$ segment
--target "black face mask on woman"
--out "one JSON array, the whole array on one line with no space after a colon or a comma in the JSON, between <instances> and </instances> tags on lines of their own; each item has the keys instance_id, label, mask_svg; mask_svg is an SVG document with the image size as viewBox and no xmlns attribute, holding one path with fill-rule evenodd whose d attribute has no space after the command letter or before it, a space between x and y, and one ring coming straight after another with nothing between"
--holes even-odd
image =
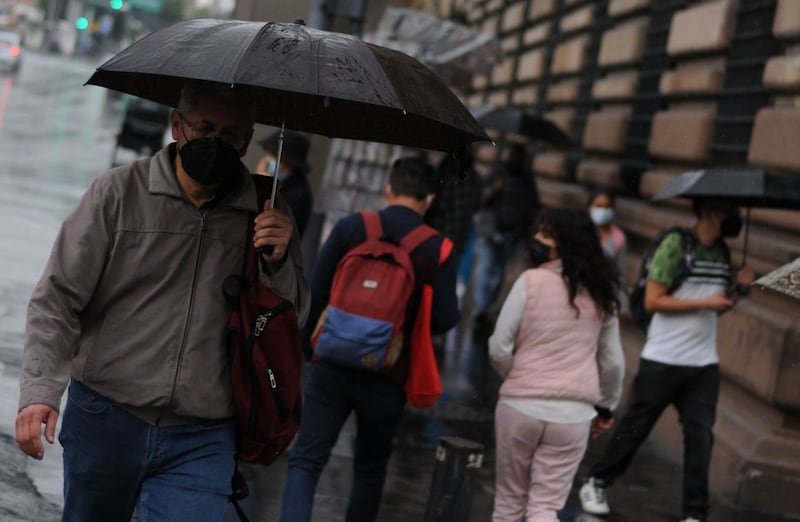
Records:
<instances>
[{"instance_id":1,"label":"black face mask on woman","mask_svg":"<svg viewBox=\"0 0 800 522\"><path fill-rule=\"evenodd\" d=\"M234 146L219 138L198 138L185 143L179 151L183 168L192 179L205 186L220 184L228 178L237 174L242 168L239 152Z\"/></svg>"},{"instance_id":2,"label":"black face mask on woman","mask_svg":"<svg viewBox=\"0 0 800 522\"><path fill-rule=\"evenodd\" d=\"M722 221L720 228L720 236L727 238L733 238L738 236L742 228L743 224L741 217L737 214L727 215Z\"/></svg>"},{"instance_id":3,"label":"black face mask on woman","mask_svg":"<svg viewBox=\"0 0 800 522\"><path fill-rule=\"evenodd\" d=\"M527 249L530 261L532 266L537 267L550 260L550 254L552 247L535 238L528 243Z\"/></svg>"}]
</instances>

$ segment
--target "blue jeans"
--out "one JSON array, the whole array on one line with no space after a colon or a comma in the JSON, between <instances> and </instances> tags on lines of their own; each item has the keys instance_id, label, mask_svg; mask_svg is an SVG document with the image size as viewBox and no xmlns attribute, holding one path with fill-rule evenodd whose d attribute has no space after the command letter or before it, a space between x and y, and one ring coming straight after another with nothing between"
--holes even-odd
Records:
<instances>
[{"instance_id":1,"label":"blue jeans","mask_svg":"<svg viewBox=\"0 0 800 522\"><path fill-rule=\"evenodd\" d=\"M304 403L300 429L290 453L289 464L284 489L281 522L303 522L311 520L314 495L320 474L327 463L340 431L351 411L356 411L357 435L353 468L354 473L346 517L347 522L368 522L376 519L382 495L388 461L391 455L393 435L404 410L405 394L402 386L381 375L332 366L325 363L315 363L310 367L304 390Z\"/></svg>"},{"instance_id":2,"label":"blue jeans","mask_svg":"<svg viewBox=\"0 0 800 522\"><path fill-rule=\"evenodd\" d=\"M503 281L506 265L513 255L517 242L516 237L509 233L496 233L494 238L488 238L481 236L476 236L473 248L474 255L477 259L475 270L474 290L473 290L475 314L487 313L497 297Z\"/></svg>"},{"instance_id":3,"label":"blue jeans","mask_svg":"<svg viewBox=\"0 0 800 522\"><path fill-rule=\"evenodd\" d=\"M139 522L188 520L209 522L222 520L231 490L235 449L235 426L232 420L217 421L168 427L153 426L126 411L115 403L74 380L70 383L68 398L59 439L64 449L64 507L62 521L80 521L129 522L135 508Z\"/></svg>"}]
</instances>

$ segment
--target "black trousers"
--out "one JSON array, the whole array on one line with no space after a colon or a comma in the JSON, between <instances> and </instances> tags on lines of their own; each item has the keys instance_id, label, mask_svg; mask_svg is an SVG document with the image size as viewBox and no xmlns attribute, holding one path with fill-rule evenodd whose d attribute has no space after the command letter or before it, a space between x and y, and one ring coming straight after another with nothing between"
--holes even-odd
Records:
<instances>
[{"instance_id":1,"label":"black trousers","mask_svg":"<svg viewBox=\"0 0 800 522\"><path fill-rule=\"evenodd\" d=\"M684 447L683 492L683 516L705 520L709 507L708 477L713 443L712 429L715 419L719 388L719 368L717 364L700 367L674 366L642 359L633 384L633 396L631 405L621 420L617 423L610 442L601 459L591 469L590 476L602 481L609 486L626 471L638 448L645 439L666 407L673 404L678 411L683 431Z\"/></svg>"}]
</instances>

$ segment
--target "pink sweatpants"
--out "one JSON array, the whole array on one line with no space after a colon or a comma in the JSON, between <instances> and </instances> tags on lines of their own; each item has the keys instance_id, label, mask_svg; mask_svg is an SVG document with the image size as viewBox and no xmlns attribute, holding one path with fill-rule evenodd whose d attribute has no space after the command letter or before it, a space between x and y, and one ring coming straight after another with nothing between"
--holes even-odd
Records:
<instances>
[{"instance_id":1,"label":"pink sweatpants","mask_svg":"<svg viewBox=\"0 0 800 522\"><path fill-rule=\"evenodd\" d=\"M493 522L520 522L525 515L527 522L559 522L555 512L564 506L575 474L588 444L591 421L566 424L550 423L530 417L501 402L495 411L496 449L496 486Z\"/></svg>"}]
</instances>

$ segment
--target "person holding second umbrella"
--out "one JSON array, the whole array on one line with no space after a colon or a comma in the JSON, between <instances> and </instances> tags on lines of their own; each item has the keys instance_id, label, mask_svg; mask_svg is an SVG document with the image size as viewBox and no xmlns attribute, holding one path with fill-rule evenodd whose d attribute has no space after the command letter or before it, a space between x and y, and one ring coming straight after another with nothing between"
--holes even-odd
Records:
<instances>
[{"instance_id":1,"label":"person holding second umbrella","mask_svg":"<svg viewBox=\"0 0 800 522\"><path fill-rule=\"evenodd\" d=\"M730 257L723 238L736 237L743 226L737 206L717 199L694 199L696 224L691 230L671 232L659 243L650 265L645 293L645 309L653 314L632 392L633 396L627 412L618 424L602 457L592 467L579 495L583 510L593 515L604 515L610 512L604 490L626 471L636 452L666 407L673 404L678 411L684 437L683 522L705 522L709 511L708 477L713 443L713 428L719 391L719 358L717 352L717 316L735 306L736 286L750 286L754 273L747 267L741 268L733 279Z\"/></svg>"}]
</instances>

